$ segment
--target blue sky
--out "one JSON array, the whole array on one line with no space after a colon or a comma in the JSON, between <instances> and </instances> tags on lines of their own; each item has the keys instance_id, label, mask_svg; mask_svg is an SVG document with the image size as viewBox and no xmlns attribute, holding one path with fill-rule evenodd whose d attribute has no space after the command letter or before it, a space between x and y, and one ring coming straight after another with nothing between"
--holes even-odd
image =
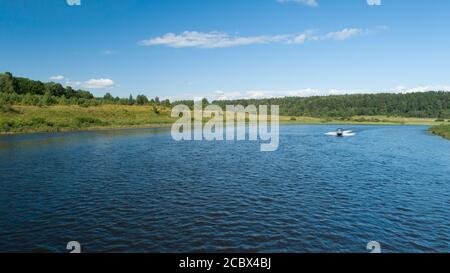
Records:
<instances>
[{"instance_id":1,"label":"blue sky","mask_svg":"<svg viewBox=\"0 0 450 273\"><path fill-rule=\"evenodd\" d=\"M450 1L442 0L132 0L0 0L0 71L9 71L16 75L47 81L52 80L89 90L98 96L109 92L116 96L126 97L130 94L143 94L165 98L191 98L203 96L214 99L227 98L353 93L358 92L397 92L420 91L432 89L450 90L450 19Z\"/></svg>"}]
</instances>

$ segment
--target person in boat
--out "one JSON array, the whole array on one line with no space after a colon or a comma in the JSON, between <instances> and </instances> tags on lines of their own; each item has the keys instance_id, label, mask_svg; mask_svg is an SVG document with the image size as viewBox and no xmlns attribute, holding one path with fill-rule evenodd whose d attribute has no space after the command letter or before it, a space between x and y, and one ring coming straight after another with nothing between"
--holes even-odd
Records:
<instances>
[{"instance_id":1,"label":"person in boat","mask_svg":"<svg viewBox=\"0 0 450 273\"><path fill-rule=\"evenodd\" d=\"M343 136L344 132L343 129L339 128L338 128L336 132L336 135L339 137Z\"/></svg>"}]
</instances>

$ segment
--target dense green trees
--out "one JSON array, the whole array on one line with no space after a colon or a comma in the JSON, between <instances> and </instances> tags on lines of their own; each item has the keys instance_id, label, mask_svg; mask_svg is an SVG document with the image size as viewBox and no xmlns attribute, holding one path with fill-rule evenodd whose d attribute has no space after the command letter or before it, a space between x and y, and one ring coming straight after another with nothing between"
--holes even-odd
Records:
<instances>
[{"instance_id":1,"label":"dense green trees","mask_svg":"<svg viewBox=\"0 0 450 273\"><path fill-rule=\"evenodd\" d=\"M153 104L151 105L170 107L171 104L169 100L160 101L158 97L150 101L145 95L138 95L135 100L132 95L126 98L113 97L110 93L106 93L102 98L95 98L89 91L79 90L75 90L69 86L65 87L58 83L51 82L45 83L38 81L34 81L26 78L14 77L11 73L7 72L3 74L0 73L0 105L16 104L45 106L58 104L65 105L70 105L93 106L101 104L136 105L144 105Z\"/></svg>"},{"instance_id":2,"label":"dense green trees","mask_svg":"<svg viewBox=\"0 0 450 273\"><path fill-rule=\"evenodd\" d=\"M52 82L48 83L44 83L39 81L35 81L25 78L18 77L14 77L11 73L7 72L0 75L0 92L10 94L14 93L20 95L30 94L33 95L45 95L59 97L64 96L67 98L76 98L91 99L95 97L89 92L82 90L73 90L70 86L65 88L61 84Z\"/></svg>"},{"instance_id":3,"label":"dense green trees","mask_svg":"<svg viewBox=\"0 0 450 273\"><path fill-rule=\"evenodd\" d=\"M357 115L378 115L446 119L450 118L450 92L425 92L423 93L393 94L389 93L377 94L366 94L344 95L305 97L293 97L262 99L220 101L212 101L225 109L225 105L280 105L280 115L291 116L334 117L349 117ZM140 105L152 105L168 107L179 104L185 104L193 109L194 101L190 100L177 101L171 104L167 99L162 101L157 97L149 100L145 95L139 95L134 99L132 95L128 98L113 97L109 92L101 98L95 98L90 92L82 90L75 90L69 86L65 87L57 83L44 83L14 76L9 72L0 75L0 105L20 104L25 105L37 105L41 106L58 104L67 105L93 106L101 104ZM201 102L205 107L209 102L205 100Z\"/></svg>"},{"instance_id":4,"label":"dense green trees","mask_svg":"<svg viewBox=\"0 0 450 273\"><path fill-rule=\"evenodd\" d=\"M360 115L365 115L370 116L377 115L428 118L450 118L450 92L425 92L421 93L395 94L388 93L372 94L339 95L329 96L301 97L291 97L266 99L230 100L213 101L212 103L221 106L223 110L227 105L241 105L245 106L250 105L280 105L280 115L289 116L333 117L350 117ZM194 101L190 100L173 101L172 106L180 104L186 105L193 109Z\"/></svg>"},{"instance_id":5,"label":"dense green trees","mask_svg":"<svg viewBox=\"0 0 450 273\"><path fill-rule=\"evenodd\" d=\"M0 74L0 92L10 93L14 93L14 89L15 89L13 77L11 73L7 72L3 74Z\"/></svg>"},{"instance_id":6,"label":"dense green trees","mask_svg":"<svg viewBox=\"0 0 450 273\"><path fill-rule=\"evenodd\" d=\"M241 104L245 106L250 104L259 105L280 105L280 115L293 116L332 117L349 117L357 115L378 115L429 118L450 118L450 92L424 92L422 93L394 94L389 93L377 94L364 94L346 95L303 97L292 97L265 99L244 100L214 101L213 103L221 106Z\"/></svg>"},{"instance_id":7,"label":"dense green trees","mask_svg":"<svg viewBox=\"0 0 450 273\"><path fill-rule=\"evenodd\" d=\"M148 98L144 95L138 95L136 98L136 104L140 105L144 105L149 103L149 102Z\"/></svg>"}]
</instances>

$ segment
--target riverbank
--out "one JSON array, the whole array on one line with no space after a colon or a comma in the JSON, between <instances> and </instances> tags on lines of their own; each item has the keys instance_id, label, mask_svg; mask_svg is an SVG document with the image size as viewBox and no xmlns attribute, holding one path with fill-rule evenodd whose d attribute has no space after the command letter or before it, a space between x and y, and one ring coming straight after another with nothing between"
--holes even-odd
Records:
<instances>
[{"instance_id":1,"label":"riverbank","mask_svg":"<svg viewBox=\"0 0 450 273\"><path fill-rule=\"evenodd\" d=\"M58 106L39 107L35 106L14 106L9 109L0 113L0 134L34 133L41 132L54 132L77 131L125 128L144 128L168 126L173 123L175 119L170 118L170 109L159 108L156 112L149 106L133 106L111 105L104 105L92 107L68 106Z\"/></svg>"},{"instance_id":2,"label":"riverbank","mask_svg":"<svg viewBox=\"0 0 450 273\"><path fill-rule=\"evenodd\" d=\"M148 128L170 126L176 119L170 117L170 109L166 108L158 108L156 112L151 106L105 105L90 107L59 105L55 106L40 107L36 106L13 106L3 110L0 114L0 134L36 133L39 132L57 132L113 129L132 128ZM362 125L428 125L433 126L441 124L433 119L410 118L377 116L358 116L346 118L324 118L280 116L280 124L319 124Z\"/></svg>"},{"instance_id":3,"label":"riverbank","mask_svg":"<svg viewBox=\"0 0 450 273\"><path fill-rule=\"evenodd\" d=\"M442 125L437 125L430 128L429 131L434 134L445 138L450 140L450 124L440 124Z\"/></svg>"},{"instance_id":4,"label":"riverbank","mask_svg":"<svg viewBox=\"0 0 450 273\"><path fill-rule=\"evenodd\" d=\"M293 117L282 116L280 119L280 123L303 124L326 124L349 125L427 125L432 126L441 124L443 122L438 122L434 119L428 118L412 118L398 117L376 116L358 116L342 118L325 118L303 117Z\"/></svg>"}]
</instances>

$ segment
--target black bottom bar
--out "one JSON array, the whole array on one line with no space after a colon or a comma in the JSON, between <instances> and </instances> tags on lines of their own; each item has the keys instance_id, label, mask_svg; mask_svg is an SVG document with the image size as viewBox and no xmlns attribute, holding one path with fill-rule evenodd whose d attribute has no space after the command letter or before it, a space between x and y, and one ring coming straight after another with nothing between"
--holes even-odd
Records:
<instances>
[{"instance_id":1,"label":"black bottom bar","mask_svg":"<svg viewBox=\"0 0 450 273\"><path fill-rule=\"evenodd\" d=\"M87 269L103 269L108 268L127 271L133 268L139 268L146 272L189 272L292 272L309 272L309 269L320 270L353 269L361 272L378 270L378 272L384 272L388 268L393 269L386 264L398 263L403 270L408 269L427 268L431 265L437 266L441 261L443 265L448 259L448 254L0 254L0 260L3 266L9 263L16 268L29 265L51 267L59 265L60 269L83 272Z\"/></svg>"}]
</instances>

